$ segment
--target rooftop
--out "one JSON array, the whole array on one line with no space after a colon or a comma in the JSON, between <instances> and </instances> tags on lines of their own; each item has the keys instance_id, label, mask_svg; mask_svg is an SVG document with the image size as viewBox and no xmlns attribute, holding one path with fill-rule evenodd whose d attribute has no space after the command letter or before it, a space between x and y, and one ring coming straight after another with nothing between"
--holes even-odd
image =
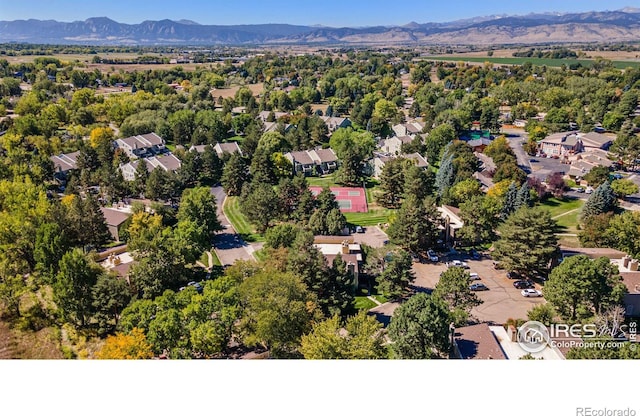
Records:
<instances>
[{"instance_id":1,"label":"rooftop","mask_svg":"<svg viewBox=\"0 0 640 416\"><path fill-rule=\"evenodd\" d=\"M455 343L461 359L508 359L487 323L482 323L477 325L456 328L454 335Z\"/></svg>"}]
</instances>

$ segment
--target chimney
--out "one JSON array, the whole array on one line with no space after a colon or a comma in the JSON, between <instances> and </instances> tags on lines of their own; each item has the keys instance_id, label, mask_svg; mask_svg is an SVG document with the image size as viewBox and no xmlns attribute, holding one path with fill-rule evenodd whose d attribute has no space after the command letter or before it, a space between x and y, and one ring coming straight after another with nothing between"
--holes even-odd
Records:
<instances>
[{"instance_id":1,"label":"chimney","mask_svg":"<svg viewBox=\"0 0 640 416\"><path fill-rule=\"evenodd\" d=\"M343 241L342 243L341 252L343 254L349 254L350 252L349 248L349 244L347 241Z\"/></svg>"},{"instance_id":2,"label":"chimney","mask_svg":"<svg viewBox=\"0 0 640 416\"><path fill-rule=\"evenodd\" d=\"M629 265L631 258L629 255L625 255L627 256L624 256L622 260L623 260L623 266L625 269L629 268Z\"/></svg>"},{"instance_id":3,"label":"chimney","mask_svg":"<svg viewBox=\"0 0 640 416\"><path fill-rule=\"evenodd\" d=\"M638 271L639 267L639 264L637 259L634 259L630 261L629 266L629 270L632 271Z\"/></svg>"}]
</instances>

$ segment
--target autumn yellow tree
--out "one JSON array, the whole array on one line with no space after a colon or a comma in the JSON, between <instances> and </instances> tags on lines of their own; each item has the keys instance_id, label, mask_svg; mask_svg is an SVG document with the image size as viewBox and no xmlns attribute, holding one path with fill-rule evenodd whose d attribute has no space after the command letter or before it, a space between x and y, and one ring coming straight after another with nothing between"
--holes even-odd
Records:
<instances>
[{"instance_id":1,"label":"autumn yellow tree","mask_svg":"<svg viewBox=\"0 0 640 416\"><path fill-rule=\"evenodd\" d=\"M110 144L114 137L114 133L112 129L108 127L98 127L91 130L90 137L90 141L89 139L90 144L93 148L97 148L106 143Z\"/></svg>"},{"instance_id":2,"label":"autumn yellow tree","mask_svg":"<svg viewBox=\"0 0 640 416\"><path fill-rule=\"evenodd\" d=\"M141 329L135 328L128 334L118 334L108 337L102 349L96 353L96 358L101 359L151 359L153 355L150 344L147 341L146 337Z\"/></svg>"}]
</instances>

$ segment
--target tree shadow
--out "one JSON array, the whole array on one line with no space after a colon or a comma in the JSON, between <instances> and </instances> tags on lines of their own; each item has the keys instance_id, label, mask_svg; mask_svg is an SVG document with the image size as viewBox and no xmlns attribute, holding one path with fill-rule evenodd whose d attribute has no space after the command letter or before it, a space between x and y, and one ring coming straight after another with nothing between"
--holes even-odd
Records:
<instances>
[{"instance_id":1,"label":"tree shadow","mask_svg":"<svg viewBox=\"0 0 640 416\"><path fill-rule=\"evenodd\" d=\"M234 234L223 233L215 236L213 242L215 247L221 250L239 248L246 247L248 244L242 239L240 235Z\"/></svg>"}]
</instances>

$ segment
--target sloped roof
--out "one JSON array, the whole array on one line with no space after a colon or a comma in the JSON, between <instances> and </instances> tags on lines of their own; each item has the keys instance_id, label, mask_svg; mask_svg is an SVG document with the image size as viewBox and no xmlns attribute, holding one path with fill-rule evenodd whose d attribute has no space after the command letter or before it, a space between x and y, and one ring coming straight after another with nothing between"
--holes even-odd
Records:
<instances>
[{"instance_id":1,"label":"sloped roof","mask_svg":"<svg viewBox=\"0 0 640 416\"><path fill-rule=\"evenodd\" d=\"M402 157L415 161L417 166L421 168L425 168L429 165L427 161L423 156L418 153L412 153L410 154L406 154L402 155Z\"/></svg>"},{"instance_id":2,"label":"sloped roof","mask_svg":"<svg viewBox=\"0 0 640 416\"><path fill-rule=\"evenodd\" d=\"M50 159L54 165L54 169L57 171L63 172L74 169L77 169L77 156L81 152L77 151L70 153L51 156Z\"/></svg>"},{"instance_id":3,"label":"sloped roof","mask_svg":"<svg viewBox=\"0 0 640 416\"><path fill-rule=\"evenodd\" d=\"M476 325L468 326L455 329L454 337L456 345L462 359L508 359L501 347L495 336L486 323Z\"/></svg>"},{"instance_id":4,"label":"sloped roof","mask_svg":"<svg viewBox=\"0 0 640 416\"><path fill-rule=\"evenodd\" d=\"M124 212L108 208L100 207L101 211L105 219L106 224L112 226L118 226L125 222L129 217L130 215Z\"/></svg>"},{"instance_id":5,"label":"sloped roof","mask_svg":"<svg viewBox=\"0 0 640 416\"><path fill-rule=\"evenodd\" d=\"M599 148L613 141L612 139L603 134L595 132L590 132L582 135L581 137L584 145L590 147L594 147Z\"/></svg>"}]
</instances>

